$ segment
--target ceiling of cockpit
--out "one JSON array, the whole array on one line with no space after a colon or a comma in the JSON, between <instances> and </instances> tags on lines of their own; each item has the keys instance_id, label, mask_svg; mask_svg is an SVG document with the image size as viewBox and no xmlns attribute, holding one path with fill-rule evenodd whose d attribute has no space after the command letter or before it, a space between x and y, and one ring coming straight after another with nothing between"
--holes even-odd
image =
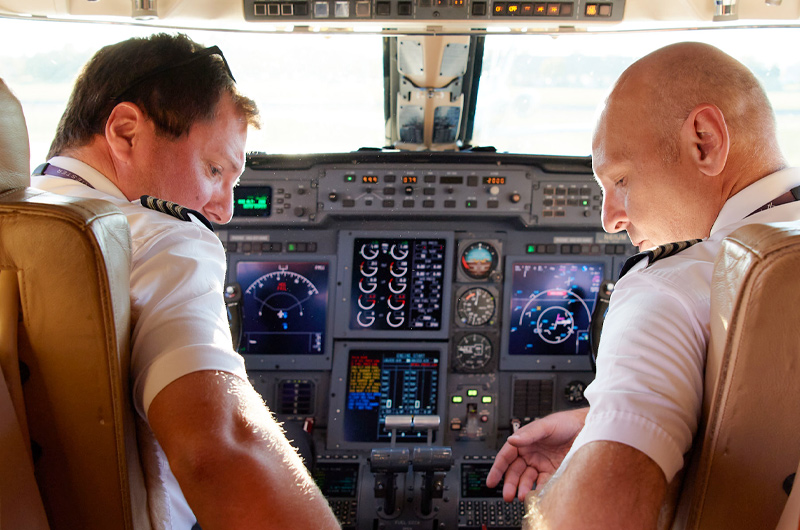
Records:
<instances>
[{"instance_id":1,"label":"ceiling of cockpit","mask_svg":"<svg viewBox=\"0 0 800 530\"><path fill-rule=\"evenodd\" d=\"M743 61L754 71L769 92L778 119L779 137L785 154L794 165L800 164L800 87L800 58L789 43L800 42L800 27L759 29L752 28L693 31L651 31L592 34L542 35L486 35L471 146L491 146L503 152L586 156L589 152L596 109L616 76L633 60L671 41L698 40L715 44ZM257 100L262 112L264 127L249 134L248 150L274 153L346 152L365 147L384 147L386 143L384 106L384 48L382 35L293 35L238 32L186 31L198 42L222 47L243 92ZM22 101L30 129L33 166L43 161L72 84L82 64L101 46L130 36L152 34L153 28L130 25L38 21L0 18L0 73Z\"/></svg>"}]
</instances>

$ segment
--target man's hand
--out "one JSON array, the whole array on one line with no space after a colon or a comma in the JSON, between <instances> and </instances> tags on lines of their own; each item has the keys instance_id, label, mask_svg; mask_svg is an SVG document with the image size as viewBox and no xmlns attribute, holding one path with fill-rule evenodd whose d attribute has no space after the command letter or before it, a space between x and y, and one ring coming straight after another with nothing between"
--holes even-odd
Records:
<instances>
[{"instance_id":1,"label":"man's hand","mask_svg":"<svg viewBox=\"0 0 800 530\"><path fill-rule=\"evenodd\" d=\"M541 488L552 476L563 460L583 426L589 409L587 408L566 411L555 413L526 425L510 437L499 452L487 478L487 486L494 487L499 483L504 474L503 499L510 502L516 494L521 501L536 483L536 489Z\"/></svg>"}]
</instances>

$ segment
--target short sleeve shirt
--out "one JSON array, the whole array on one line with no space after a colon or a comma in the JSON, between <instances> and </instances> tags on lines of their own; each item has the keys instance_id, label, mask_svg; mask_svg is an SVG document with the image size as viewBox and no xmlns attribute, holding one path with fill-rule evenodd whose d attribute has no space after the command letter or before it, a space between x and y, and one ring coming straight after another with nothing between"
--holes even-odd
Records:
<instances>
[{"instance_id":1,"label":"short sleeve shirt","mask_svg":"<svg viewBox=\"0 0 800 530\"><path fill-rule=\"evenodd\" d=\"M233 350L223 295L226 260L221 241L197 219L187 222L164 213L146 208L138 201L129 201L117 187L97 170L78 160L66 157L56 157L49 162L78 175L93 187L65 178L49 176L32 176L32 186L56 194L102 199L114 203L126 216L130 227L132 244L130 290L132 322L131 349L131 371L133 399L137 413L146 420L149 407L156 395L168 385L184 375L201 370L223 371L247 379L243 358ZM158 447L164 482L171 498L170 519L174 528L190 528L195 520L168 467L162 450Z\"/></svg>"},{"instance_id":2,"label":"short sleeve shirt","mask_svg":"<svg viewBox=\"0 0 800 530\"><path fill-rule=\"evenodd\" d=\"M792 168L768 175L744 189L726 202L712 228L709 238L673 256L648 264L646 259L636 264L615 286L604 325L598 355L596 379L585 391L591 408L584 427L566 458L565 464L579 448L591 442L602 440L623 443L644 452L662 468L669 482L681 468L698 427L702 404L703 378L710 325L710 287L714 261L724 238L737 228L752 223L790 222L800 225L800 200L750 214L800 183L800 169Z\"/></svg>"}]
</instances>

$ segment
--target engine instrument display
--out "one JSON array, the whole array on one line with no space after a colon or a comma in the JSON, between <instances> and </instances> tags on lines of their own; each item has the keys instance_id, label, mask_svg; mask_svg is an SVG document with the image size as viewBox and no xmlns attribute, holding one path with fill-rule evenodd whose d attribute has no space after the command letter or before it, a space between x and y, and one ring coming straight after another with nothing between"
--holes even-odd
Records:
<instances>
[{"instance_id":1,"label":"engine instrument display","mask_svg":"<svg viewBox=\"0 0 800 530\"><path fill-rule=\"evenodd\" d=\"M242 317L242 339L239 353L277 355L319 355L324 353L326 336L329 266L328 261L298 262L254 261L241 261L236 264L237 281L243 288Z\"/></svg>"},{"instance_id":2,"label":"engine instrument display","mask_svg":"<svg viewBox=\"0 0 800 530\"><path fill-rule=\"evenodd\" d=\"M436 415L439 394L440 366L439 352L435 350L398 350L351 350L348 355L347 366L347 389L344 407L344 439L349 442L389 442L391 435L384 427L386 415ZM399 431L397 435L397 442L418 442L426 439L426 432Z\"/></svg>"},{"instance_id":3,"label":"engine instrument display","mask_svg":"<svg viewBox=\"0 0 800 530\"><path fill-rule=\"evenodd\" d=\"M517 262L512 265L511 271L510 310L508 344L508 355L588 355L590 350L589 331L595 299L604 275L604 263L545 263Z\"/></svg>"},{"instance_id":4,"label":"engine instrument display","mask_svg":"<svg viewBox=\"0 0 800 530\"><path fill-rule=\"evenodd\" d=\"M356 238L353 243L353 251L350 318L349 327L353 330L440 330L442 325L446 243L445 239L427 238Z\"/></svg>"}]
</instances>

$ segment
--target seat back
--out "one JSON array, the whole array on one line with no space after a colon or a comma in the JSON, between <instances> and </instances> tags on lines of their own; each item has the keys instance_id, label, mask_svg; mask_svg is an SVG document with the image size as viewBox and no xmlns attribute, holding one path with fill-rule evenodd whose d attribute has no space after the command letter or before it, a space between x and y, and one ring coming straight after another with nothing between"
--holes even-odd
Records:
<instances>
[{"instance_id":1,"label":"seat back","mask_svg":"<svg viewBox=\"0 0 800 530\"><path fill-rule=\"evenodd\" d=\"M775 528L788 497L782 486L786 478L797 470L800 459L800 422L796 416L800 395L800 228L784 223L742 226L726 239L716 262L712 281L711 334L706 370L702 421L679 500L673 528L690 529L750 528Z\"/></svg>"},{"instance_id":2,"label":"seat back","mask_svg":"<svg viewBox=\"0 0 800 530\"><path fill-rule=\"evenodd\" d=\"M138 455L129 377L130 300L129 295L130 237L126 218L119 209L105 201L65 197L30 189L27 132L19 103L0 80L0 294L0 319L15 324L0 326L0 341L3 373L25 438L29 436L31 451L26 454L8 454L4 441L0 441L1 459L32 459L38 488L51 529L127 529L148 527L145 490ZM0 527L31 527L10 523L11 503L0 498Z\"/></svg>"}]
</instances>

